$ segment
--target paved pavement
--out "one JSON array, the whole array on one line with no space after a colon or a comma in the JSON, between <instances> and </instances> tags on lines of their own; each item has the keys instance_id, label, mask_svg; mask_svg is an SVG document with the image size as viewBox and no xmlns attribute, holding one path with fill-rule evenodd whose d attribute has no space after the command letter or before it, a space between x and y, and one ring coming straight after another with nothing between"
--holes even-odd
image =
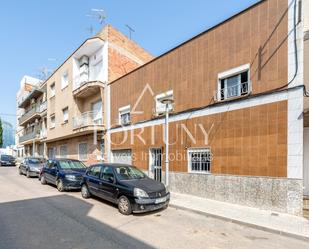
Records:
<instances>
[{"instance_id":1,"label":"paved pavement","mask_svg":"<svg viewBox=\"0 0 309 249\"><path fill-rule=\"evenodd\" d=\"M283 234L300 238L305 239L309 241L309 219L304 218L283 213L268 211L270 210L263 210L256 208L249 207L228 203L182 194L175 193L171 193L172 198L171 201L171 206L177 207L216 217L242 224L246 224L250 226L257 227L261 229L267 229L267 231L272 231L276 233Z\"/></svg>"},{"instance_id":2,"label":"paved pavement","mask_svg":"<svg viewBox=\"0 0 309 249\"><path fill-rule=\"evenodd\" d=\"M55 249L108 248L210 248L256 248L260 249L269 248L309 248L309 243L299 240L274 234L248 227L201 215L173 208L169 208L164 211L141 215L122 216L114 206L96 199L83 200L78 192L59 193L54 187L40 184L36 178L30 179L18 175L16 168L2 168L0 170L0 249L40 249L51 248Z\"/></svg>"}]
</instances>

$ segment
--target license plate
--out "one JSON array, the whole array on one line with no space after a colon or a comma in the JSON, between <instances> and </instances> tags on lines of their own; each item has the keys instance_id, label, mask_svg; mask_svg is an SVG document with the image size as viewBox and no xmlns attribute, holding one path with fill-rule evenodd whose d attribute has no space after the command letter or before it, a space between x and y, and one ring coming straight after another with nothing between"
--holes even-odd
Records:
<instances>
[{"instance_id":1,"label":"license plate","mask_svg":"<svg viewBox=\"0 0 309 249\"><path fill-rule=\"evenodd\" d=\"M164 197L156 199L155 203L158 204L158 203L162 203L166 201L166 197Z\"/></svg>"}]
</instances>

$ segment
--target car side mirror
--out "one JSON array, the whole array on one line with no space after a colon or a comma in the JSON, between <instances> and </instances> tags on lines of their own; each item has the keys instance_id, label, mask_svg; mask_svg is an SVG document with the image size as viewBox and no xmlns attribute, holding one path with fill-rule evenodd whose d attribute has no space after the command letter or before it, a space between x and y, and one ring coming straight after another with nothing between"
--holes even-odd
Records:
<instances>
[{"instance_id":1,"label":"car side mirror","mask_svg":"<svg viewBox=\"0 0 309 249\"><path fill-rule=\"evenodd\" d=\"M108 179L109 182L112 183L114 182L114 177L112 176L111 175Z\"/></svg>"}]
</instances>

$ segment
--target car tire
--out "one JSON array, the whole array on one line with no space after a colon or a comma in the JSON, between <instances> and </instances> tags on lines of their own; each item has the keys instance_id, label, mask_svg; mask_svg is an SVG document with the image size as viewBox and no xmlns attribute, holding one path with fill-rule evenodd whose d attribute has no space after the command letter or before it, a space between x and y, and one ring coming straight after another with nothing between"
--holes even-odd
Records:
<instances>
[{"instance_id":1,"label":"car tire","mask_svg":"<svg viewBox=\"0 0 309 249\"><path fill-rule=\"evenodd\" d=\"M43 173L40 178L40 181L42 185L46 185L47 183L45 177L45 176Z\"/></svg>"},{"instance_id":2,"label":"car tire","mask_svg":"<svg viewBox=\"0 0 309 249\"><path fill-rule=\"evenodd\" d=\"M29 178L30 178L30 173L28 169L26 172L26 177Z\"/></svg>"},{"instance_id":3,"label":"car tire","mask_svg":"<svg viewBox=\"0 0 309 249\"><path fill-rule=\"evenodd\" d=\"M59 192L63 192L64 190L63 182L60 178L58 181L57 179L56 185L57 189Z\"/></svg>"},{"instance_id":4,"label":"car tire","mask_svg":"<svg viewBox=\"0 0 309 249\"><path fill-rule=\"evenodd\" d=\"M126 215L130 215L132 213L132 209L131 204L129 200L126 196L121 196L118 200L118 209L120 213Z\"/></svg>"},{"instance_id":5,"label":"car tire","mask_svg":"<svg viewBox=\"0 0 309 249\"><path fill-rule=\"evenodd\" d=\"M88 188L86 184L83 184L81 188L81 194L83 198L87 199L91 197L91 195Z\"/></svg>"}]
</instances>

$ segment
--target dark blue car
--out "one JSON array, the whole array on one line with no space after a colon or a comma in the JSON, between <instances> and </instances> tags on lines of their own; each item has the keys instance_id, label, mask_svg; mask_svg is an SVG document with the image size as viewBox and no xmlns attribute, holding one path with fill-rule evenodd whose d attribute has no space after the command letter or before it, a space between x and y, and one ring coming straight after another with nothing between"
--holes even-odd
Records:
<instances>
[{"instance_id":1,"label":"dark blue car","mask_svg":"<svg viewBox=\"0 0 309 249\"><path fill-rule=\"evenodd\" d=\"M42 170L40 174L40 180L42 185L49 183L57 186L58 191L62 192L66 190L81 189L81 183L83 178L83 174L85 173L87 168L81 161L69 159L55 159L53 160L48 160Z\"/></svg>"}]
</instances>

